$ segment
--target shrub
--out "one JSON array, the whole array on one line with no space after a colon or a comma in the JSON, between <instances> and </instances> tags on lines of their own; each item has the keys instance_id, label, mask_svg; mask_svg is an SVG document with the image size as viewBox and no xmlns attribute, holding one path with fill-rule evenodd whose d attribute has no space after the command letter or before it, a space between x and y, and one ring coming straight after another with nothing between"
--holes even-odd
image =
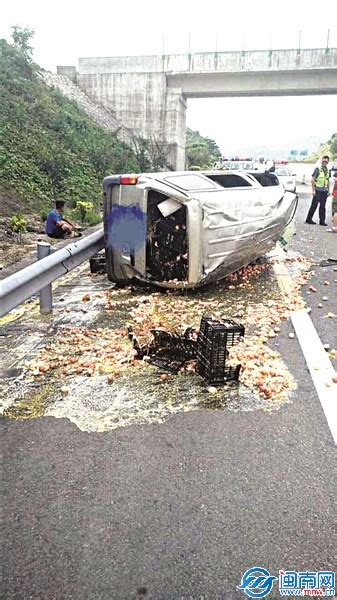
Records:
<instances>
[{"instance_id":1,"label":"shrub","mask_svg":"<svg viewBox=\"0 0 337 600\"><path fill-rule=\"evenodd\" d=\"M96 225L102 222L102 215L96 212L92 211L86 214L86 223L87 223L92 226Z\"/></svg>"},{"instance_id":2,"label":"shrub","mask_svg":"<svg viewBox=\"0 0 337 600\"><path fill-rule=\"evenodd\" d=\"M44 209L43 208L40 212L40 218L43 223L46 222L48 214L48 210Z\"/></svg>"},{"instance_id":3,"label":"shrub","mask_svg":"<svg viewBox=\"0 0 337 600\"><path fill-rule=\"evenodd\" d=\"M20 213L14 213L11 218L10 224L11 228L14 232L18 234L18 238L20 244L21 243L22 237L21 238L22 234L26 232L27 224L27 219Z\"/></svg>"},{"instance_id":4,"label":"shrub","mask_svg":"<svg viewBox=\"0 0 337 600\"><path fill-rule=\"evenodd\" d=\"M78 201L76 204L76 208L80 216L80 221L81 219L82 223L86 220L86 217L87 213L93 210L94 206L92 202Z\"/></svg>"}]
</instances>

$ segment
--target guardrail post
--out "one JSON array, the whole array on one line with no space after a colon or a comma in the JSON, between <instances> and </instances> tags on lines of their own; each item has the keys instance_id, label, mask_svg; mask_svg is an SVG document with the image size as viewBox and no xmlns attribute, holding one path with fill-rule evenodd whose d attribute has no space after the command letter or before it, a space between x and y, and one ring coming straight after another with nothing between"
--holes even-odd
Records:
<instances>
[{"instance_id":1,"label":"guardrail post","mask_svg":"<svg viewBox=\"0 0 337 600\"><path fill-rule=\"evenodd\" d=\"M40 298L40 314L48 314L52 312L52 285L51 283L40 290L39 294ZM40 260L50 255L51 251L51 245L46 242L37 242L37 259Z\"/></svg>"},{"instance_id":2,"label":"guardrail post","mask_svg":"<svg viewBox=\"0 0 337 600\"><path fill-rule=\"evenodd\" d=\"M46 243L40 243L37 248L38 254L38 259L43 257L43 260L37 260L32 264L16 272L4 279L0 281L0 317L4 315L17 306L42 290L41 299L41 312L52 312L52 298L50 285L53 281L66 274L77 267L104 248L105 245L103 229L102 228L76 242L55 251Z\"/></svg>"}]
</instances>

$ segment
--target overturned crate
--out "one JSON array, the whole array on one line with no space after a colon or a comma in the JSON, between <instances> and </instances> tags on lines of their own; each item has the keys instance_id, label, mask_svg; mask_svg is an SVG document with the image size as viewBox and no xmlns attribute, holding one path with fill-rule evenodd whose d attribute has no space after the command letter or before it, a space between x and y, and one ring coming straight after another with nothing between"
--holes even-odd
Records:
<instances>
[{"instance_id":1,"label":"overturned crate","mask_svg":"<svg viewBox=\"0 0 337 600\"><path fill-rule=\"evenodd\" d=\"M105 253L98 253L89 259L90 269L90 273L104 274L107 272L106 261Z\"/></svg>"},{"instance_id":2,"label":"overturned crate","mask_svg":"<svg viewBox=\"0 0 337 600\"><path fill-rule=\"evenodd\" d=\"M153 337L151 343L141 347L130 326L129 331L129 339L133 341L134 348L137 353L137 358L146 360L152 364L176 374L180 371L186 362L197 359L197 371L209 384L218 385L222 384L226 381L233 381L238 380L241 365L232 365L228 364L229 349L242 339L245 331L244 326L228 319L216 320L209 316L202 316L200 330L198 336L194 327L188 327L182 335L165 331L161 329L154 329L150 330Z\"/></svg>"},{"instance_id":3,"label":"overturned crate","mask_svg":"<svg viewBox=\"0 0 337 600\"><path fill-rule=\"evenodd\" d=\"M197 342L194 337L192 328L187 328L185 332L181 335L158 329L152 329L151 332L153 339L149 345L141 347L130 329L129 332L129 338L132 339L134 347L137 352L137 357L142 358L154 365L171 372L177 374L186 362L196 357L197 346Z\"/></svg>"},{"instance_id":4,"label":"overturned crate","mask_svg":"<svg viewBox=\"0 0 337 600\"><path fill-rule=\"evenodd\" d=\"M243 325L228 319L216 320L206 315L202 317L197 345L197 356L198 372L209 384L218 385L222 384L226 381L233 381L238 380L241 364L233 366L228 364L229 348L237 344L243 338L245 330Z\"/></svg>"}]
</instances>

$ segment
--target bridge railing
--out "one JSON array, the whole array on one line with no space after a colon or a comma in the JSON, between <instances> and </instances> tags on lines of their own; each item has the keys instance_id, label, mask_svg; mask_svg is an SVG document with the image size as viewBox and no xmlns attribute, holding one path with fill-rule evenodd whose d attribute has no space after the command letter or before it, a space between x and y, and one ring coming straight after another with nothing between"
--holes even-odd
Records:
<instances>
[{"instance_id":1,"label":"bridge railing","mask_svg":"<svg viewBox=\"0 0 337 600\"><path fill-rule=\"evenodd\" d=\"M337 48L327 48L301 49L255 50L203 52L142 56L135 56L97 58L91 57L79 59L79 81L86 76L103 74L130 73L178 73L222 71L227 72L247 71L292 70L311 70L337 68ZM58 67L58 72L62 73L63 67Z\"/></svg>"}]
</instances>

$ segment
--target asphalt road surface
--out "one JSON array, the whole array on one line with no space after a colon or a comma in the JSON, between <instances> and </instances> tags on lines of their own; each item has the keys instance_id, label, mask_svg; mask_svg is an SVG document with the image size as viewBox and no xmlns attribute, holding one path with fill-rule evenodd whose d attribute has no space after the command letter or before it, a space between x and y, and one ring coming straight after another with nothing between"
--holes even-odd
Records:
<instances>
[{"instance_id":1,"label":"asphalt road surface","mask_svg":"<svg viewBox=\"0 0 337 600\"><path fill-rule=\"evenodd\" d=\"M258 564L277 577L279 569L310 571L331 570L334 566L333 506L335 495L335 451L330 431L297 340L289 340L290 322L285 322L277 346L296 378L298 387L292 402L275 411L234 412L202 410L174 415L161 424L128 427L103 433L85 433L65 419L46 418L19 421L3 419L4 466L2 476L4 527L4 599L78 600L150 598L155 600L178 599L238 599L247 597L237 587L245 570ZM337 238L323 227L302 225L310 198L304 185L300 191L295 248L319 261L336 255ZM313 301L312 319L323 342L327 339L337 347L336 332L331 331L331 320L323 318ZM316 267L315 284L318 288L327 277L336 277L332 267ZM276 586L268 598L279 598Z\"/></svg>"}]
</instances>

